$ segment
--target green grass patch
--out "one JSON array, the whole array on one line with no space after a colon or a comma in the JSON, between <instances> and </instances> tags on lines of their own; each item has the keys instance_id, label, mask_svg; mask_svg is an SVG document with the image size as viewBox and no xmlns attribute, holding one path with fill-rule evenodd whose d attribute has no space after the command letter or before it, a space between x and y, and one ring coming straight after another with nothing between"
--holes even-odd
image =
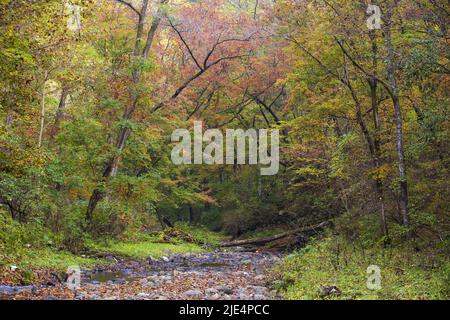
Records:
<instances>
[{"instance_id":1,"label":"green grass patch","mask_svg":"<svg viewBox=\"0 0 450 320\"><path fill-rule=\"evenodd\" d=\"M94 244L90 246L90 249L97 252L108 253L113 255L117 255L130 258L141 259L152 257L157 259L165 255L185 253L199 253L205 251L201 247L195 244L187 243L179 243L175 244L169 243L141 242L135 243L119 242L111 241L105 244Z\"/></svg>"},{"instance_id":2,"label":"green grass patch","mask_svg":"<svg viewBox=\"0 0 450 320\"><path fill-rule=\"evenodd\" d=\"M305 248L289 256L274 269L280 280L276 281L276 286L281 292L284 298L293 300L330 299L362 299L366 300L375 299L389 300L406 299L448 299L450 284L450 265L447 258L420 254L405 246L385 248L375 245L371 247L363 247L354 242L349 242L341 237L330 237L315 241ZM367 286L368 275L367 268L371 265L377 265L381 270L381 290L370 290ZM319 291L321 286L336 286L343 293L339 296L325 296Z\"/></svg>"},{"instance_id":3,"label":"green grass patch","mask_svg":"<svg viewBox=\"0 0 450 320\"><path fill-rule=\"evenodd\" d=\"M280 227L275 227L273 228L269 228L259 229L245 233L244 235L239 238L241 239L248 239L248 240L264 238L274 236L286 232L286 230Z\"/></svg>"},{"instance_id":4,"label":"green grass patch","mask_svg":"<svg viewBox=\"0 0 450 320\"><path fill-rule=\"evenodd\" d=\"M78 256L66 251L57 251L50 249L38 249L34 250L30 249L24 250L17 256L12 259L19 268L37 268L54 269L64 271L70 266L77 265L83 268L90 268L100 264L106 263L103 259L91 258Z\"/></svg>"},{"instance_id":5,"label":"green grass patch","mask_svg":"<svg viewBox=\"0 0 450 320\"><path fill-rule=\"evenodd\" d=\"M217 246L223 241L227 240L228 238L226 235L220 232L215 232L211 231L205 227L201 226L197 226L193 227L185 223L177 223L176 226L177 228L190 235L196 240L202 243L213 246Z\"/></svg>"}]
</instances>

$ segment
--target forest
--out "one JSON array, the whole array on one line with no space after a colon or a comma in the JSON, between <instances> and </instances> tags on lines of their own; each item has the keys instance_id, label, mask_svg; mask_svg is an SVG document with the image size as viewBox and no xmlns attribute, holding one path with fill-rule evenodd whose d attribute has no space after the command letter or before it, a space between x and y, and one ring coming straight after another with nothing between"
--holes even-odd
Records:
<instances>
[{"instance_id":1,"label":"forest","mask_svg":"<svg viewBox=\"0 0 450 320\"><path fill-rule=\"evenodd\" d=\"M443 0L0 0L0 299L153 300L331 300L448 300L450 295L449 129L449 1ZM245 156L227 155L224 162L198 161L173 162L174 132L181 129L192 133L198 122L201 130L219 133L229 142L226 132L279 132L253 145L260 152L266 145L268 158L280 164L275 174L263 174L268 164L252 160L252 140L240 150Z\"/></svg>"}]
</instances>

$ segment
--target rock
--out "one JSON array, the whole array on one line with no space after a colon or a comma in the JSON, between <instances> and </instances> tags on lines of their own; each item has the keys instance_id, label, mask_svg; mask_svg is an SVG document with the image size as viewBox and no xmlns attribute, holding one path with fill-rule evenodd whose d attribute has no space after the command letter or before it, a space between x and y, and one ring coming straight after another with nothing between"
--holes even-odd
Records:
<instances>
[{"instance_id":1,"label":"rock","mask_svg":"<svg viewBox=\"0 0 450 320\"><path fill-rule=\"evenodd\" d=\"M115 279L114 282L115 284L122 285L126 284L128 282L124 279Z\"/></svg>"},{"instance_id":2,"label":"rock","mask_svg":"<svg viewBox=\"0 0 450 320\"><path fill-rule=\"evenodd\" d=\"M325 286L321 285L319 290L320 294L322 297L335 296L340 296L342 293L340 289L335 286Z\"/></svg>"},{"instance_id":3,"label":"rock","mask_svg":"<svg viewBox=\"0 0 450 320\"><path fill-rule=\"evenodd\" d=\"M151 296L151 294L145 293L139 293L137 296L141 298L150 298Z\"/></svg>"},{"instance_id":4,"label":"rock","mask_svg":"<svg viewBox=\"0 0 450 320\"><path fill-rule=\"evenodd\" d=\"M112 256L108 256L104 259L107 261L111 263L118 263L118 260L114 257Z\"/></svg>"},{"instance_id":5,"label":"rock","mask_svg":"<svg viewBox=\"0 0 450 320\"><path fill-rule=\"evenodd\" d=\"M205 294L209 296L213 296L214 295L219 294L219 291L215 288L208 288L205 290Z\"/></svg>"},{"instance_id":6,"label":"rock","mask_svg":"<svg viewBox=\"0 0 450 320\"><path fill-rule=\"evenodd\" d=\"M256 295L261 295L267 293L268 289L268 288L260 286L250 286L246 287L247 290L251 290Z\"/></svg>"},{"instance_id":7,"label":"rock","mask_svg":"<svg viewBox=\"0 0 450 320\"><path fill-rule=\"evenodd\" d=\"M153 282L150 281L146 283L142 286L145 288L150 288L155 289L159 286Z\"/></svg>"},{"instance_id":8,"label":"rock","mask_svg":"<svg viewBox=\"0 0 450 320\"><path fill-rule=\"evenodd\" d=\"M245 259L247 260L243 260L241 263L242 265L247 266L252 265L252 261L249 259Z\"/></svg>"},{"instance_id":9,"label":"rock","mask_svg":"<svg viewBox=\"0 0 450 320\"><path fill-rule=\"evenodd\" d=\"M92 281L91 284L94 285L99 285L102 284L98 281Z\"/></svg>"},{"instance_id":10,"label":"rock","mask_svg":"<svg viewBox=\"0 0 450 320\"><path fill-rule=\"evenodd\" d=\"M183 296L189 299L198 299L202 296L202 292L200 290L196 289L195 290L191 290L187 291L183 294Z\"/></svg>"},{"instance_id":11,"label":"rock","mask_svg":"<svg viewBox=\"0 0 450 320\"><path fill-rule=\"evenodd\" d=\"M76 294L75 299L78 300L84 300L85 298L85 294L81 292L80 292Z\"/></svg>"},{"instance_id":12,"label":"rock","mask_svg":"<svg viewBox=\"0 0 450 320\"><path fill-rule=\"evenodd\" d=\"M160 276L158 279L159 282L167 282L172 280L172 277L170 276Z\"/></svg>"},{"instance_id":13,"label":"rock","mask_svg":"<svg viewBox=\"0 0 450 320\"><path fill-rule=\"evenodd\" d=\"M219 290L218 291L227 295L229 295L233 293L233 289L230 288L225 286L219 286L215 288L217 289L215 290Z\"/></svg>"},{"instance_id":14,"label":"rock","mask_svg":"<svg viewBox=\"0 0 450 320\"><path fill-rule=\"evenodd\" d=\"M257 281L264 281L266 277L263 275L257 275L254 279Z\"/></svg>"},{"instance_id":15,"label":"rock","mask_svg":"<svg viewBox=\"0 0 450 320\"><path fill-rule=\"evenodd\" d=\"M267 297L263 295L257 294L254 296L254 300L267 300Z\"/></svg>"},{"instance_id":16,"label":"rock","mask_svg":"<svg viewBox=\"0 0 450 320\"><path fill-rule=\"evenodd\" d=\"M11 265L10 268L10 270L14 272L15 271L19 268L18 267L14 265Z\"/></svg>"},{"instance_id":17,"label":"rock","mask_svg":"<svg viewBox=\"0 0 450 320\"><path fill-rule=\"evenodd\" d=\"M6 295L10 295L14 294L16 290L14 289L16 288L8 286L0 285L0 294Z\"/></svg>"},{"instance_id":18,"label":"rock","mask_svg":"<svg viewBox=\"0 0 450 320\"><path fill-rule=\"evenodd\" d=\"M178 270L174 270L173 273L173 277L182 276L183 274L184 273Z\"/></svg>"},{"instance_id":19,"label":"rock","mask_svg":"<svg viewBox=\"0 0 450 320\"><path fill-rule=\"evenodd\" d=\"M17 292L26 292L30 293L34 291L35 289L35 287L31 285L30 286L26 286L20 287L17 288Z\"/></svg>"},{"instance_id":20,"label":"rock","mask_svg":"<svg viewBox=\"0 0 450 320\"><path fill-rule=\"evenodd\" d=\"M168 257L164 256L161 258L164 262L170 262L170 259Z\"/></svg>"}]
</instances>

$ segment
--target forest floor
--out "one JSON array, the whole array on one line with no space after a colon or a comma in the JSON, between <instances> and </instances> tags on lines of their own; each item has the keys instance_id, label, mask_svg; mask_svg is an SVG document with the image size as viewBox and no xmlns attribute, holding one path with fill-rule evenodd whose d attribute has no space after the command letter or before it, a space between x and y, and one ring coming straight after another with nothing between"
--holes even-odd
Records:
<instances>
[{"instance_id":1,"label":"forest floor","mask_svg":"<svg viewBox=\"0 0 450 320\"><path fill-rule=\"evenodd\" d=\"M110 261L114 261L111 265L105 268L89 269L82 270L82 280L81 287L76 290L69 289L65 283L47 283L43 285L33 285L20 287L6 286L0 286L0 299L33 299L54 300L65 299L88 300L222 300L252 300L277 299L276 292L270 290L270 270L280 258L277 254L267 252L261 253L251 253L234 251L220 251L197 253L174 254L156 259L152 257L137 260L131 259L123 259L113 256L105 257Z\"/></svg>"}]
</instances>

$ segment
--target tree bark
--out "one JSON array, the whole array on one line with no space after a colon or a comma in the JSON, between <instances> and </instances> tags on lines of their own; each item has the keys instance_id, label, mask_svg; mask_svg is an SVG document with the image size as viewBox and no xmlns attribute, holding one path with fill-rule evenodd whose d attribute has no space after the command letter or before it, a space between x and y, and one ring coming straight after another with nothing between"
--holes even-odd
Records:
<instances>
[{"instance_id":1,"label":"tree bark","mask_svg":"<svg viewBox=\"0 0 450 320\"><path fill-rule=\"evenodd\" d=\"M55 117L53 127L51 130L50 135L50 139L52 140L58 134L61 121L63 117L65 111L67 96L68 98L69 91L67 88L63 87L61 93L60 101L58 107Z\"/></svg>"},{"instance_id":2,"label":"tree bark","mask_svg":"<svg viewBox=\"0 0 450 320\"><path fill-rule=\"evenodd\" d=\"M48 71L45 71L44 81L43 82L42 87L41 106L40 128L39 133L38 144L38 148L41 148L43 140L43 137L45 125L45 112L46 114L45 106L46 86L46 85L48 78Z\"/></svg>"},{"instance_id":3,"label":"tree bark","mask_svg":"<svg viewBox=\"0 0 450 320\"><path fill-rule=\"evenodd\" d=\"M401 107L400 103L399 92L396 75L397 68L395 60L391 29L392 25L392 3L387 0L387 8L385 26L385 34L387 54L387 71L390 88L390 93L394 108L394 112L396 127L396 145L398 161L398 166L400 182L400 189L399 202L403 225L407 226L409 223L408 200L408 188L406 172L406 167L404 151L404 144L403 131Z\"/></svg>"},{"instance_id":4,"label":"tree bark","mask_svg":"<svg viewBox=\"0 0 450 320\"><path fill-rule=\"evenodd\" d=\"M374 138L374 166L378 169L381 165L381 145L380 141L381 127L379 116L379 105L377 91L378 87L378 83L377 79L378 75L378 49L375 31L371 30L369 33L369 37L371 41L372 51L372 61L373 77L368 78L368 82L370 87L371 97L371 104L374 129L375 129ZM389 235L385 212L384 197L383 182L381 178L377 176L376 179L376 185L380 214L380 221L381 229L385 237Z\"/></svg>"}]
</instances>

